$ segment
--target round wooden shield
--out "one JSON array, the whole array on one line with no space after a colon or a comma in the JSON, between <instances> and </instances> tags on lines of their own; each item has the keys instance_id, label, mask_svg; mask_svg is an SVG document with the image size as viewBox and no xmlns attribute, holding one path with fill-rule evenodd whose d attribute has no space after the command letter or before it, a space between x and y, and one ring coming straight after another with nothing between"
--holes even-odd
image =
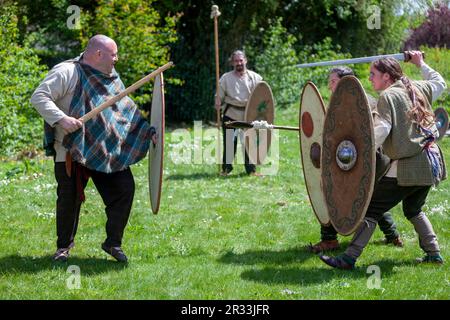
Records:
<instances>
[{"instance_id":1,"label":"round wooden shield","mask_svg":"<svg viewBox=\"0 0 450 320\"><path fill-rule=\"evenodd\" d=\"M321 178L322 168L321 164L322 136L323 127L325 116L325 106L321 96L317 88L312 82L308 82L304 87L302 93L299 113L300 143L300 151L303 173L308 194L313 210L317 218L322 225L329 225L330 221L321 186Z\"/></svg>"},{"instance_id":2,"label":"round wooden shield","mask_svg":"<svg viewBox=\"0 0 450 320\"><path fill-rule=\"evenodd\" d=\"M326 204L331 223L339 234L348 235L354 232L364 217L372 196L375 179L375 144L371 112L365 92L358 79L352 76L346 76L341 79L331 97L330 103L326 113L323 131L322 166L321 182Z\"/></svg>"},{"instance_id":3,"label":"round wooden shield","mask_svg":"<svg viewBox=\"0 0 450 320\"><path fill-rule=\"evenodd\" d=\"M270 124L273 124L274 120L274 101L271 89L269 85L263 81L258 83L252 92L247 103L245 111L245 121L250 123L257 120L261 121L262 120L266 121ZM259 165L263 163L269 150L271 142L271 130L262 129L260 130L252 129L245 130L244 135L244 144L251 163Z\"/></svg>"},{"instance_id":4,"label":"round wooden shield","mask_svg":"<svg viewBox=\"0 0 450 320\"><path fill-rule=\"evenodd\" d=\"M438 129L439 133L439 137L438 140L441 140L445 135L449 127L449 119L447 111L443 108L439 106L434 112L436 120L436 125Z\"/></svg>"},{"instance_id":5,"label":"round wooden shield","mask_svg":"<svg viewBox=\"0 0 450 320\"><path fill-rule=\"evenodd\" d=\"M157 139L157 144L150 143L148 164L149 168L148 174L150 199L152 211L156 215L159 209L160 203L162 182L163 170L164 142L164 129L165 125L164 123L165 115L164 88L163 75L162 73L155 77L152 100L151 115L150 124L156 129Z\"/></svg>"}]
</instances>

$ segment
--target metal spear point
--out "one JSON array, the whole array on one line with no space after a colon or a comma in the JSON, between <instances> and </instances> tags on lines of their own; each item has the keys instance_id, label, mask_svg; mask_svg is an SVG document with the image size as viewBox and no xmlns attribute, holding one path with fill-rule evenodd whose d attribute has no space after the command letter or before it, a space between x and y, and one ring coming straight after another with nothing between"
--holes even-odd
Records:
<instances>
[{"instance_id":1,"label":"metal spear point","mask_svg":"<svg viewBox=\"0 0 450 320\"><path fill-rule=\"evenodd\" d=\"M400 61L405 61L405 62L409 61L411 57L409 53L406 50L404 53L392 54L373 56L356 58L326 61L311 63L307 63L296 65L296 67L301 68L323 66L342 65L349 64L368 63L382 58L386 58L390 57ZM422 53L422 54L424 58L424 54Z\"/></svg>"}]
</instances>

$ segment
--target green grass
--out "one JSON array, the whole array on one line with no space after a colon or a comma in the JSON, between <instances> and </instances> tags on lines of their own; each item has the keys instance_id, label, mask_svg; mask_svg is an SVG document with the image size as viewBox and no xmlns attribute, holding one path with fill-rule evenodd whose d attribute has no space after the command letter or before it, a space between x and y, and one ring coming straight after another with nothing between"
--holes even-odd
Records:
<instances>
[{"instance_id":1,"label":"green grass","mask_svg":"<svg viewBox=\"0 0 450 320\"><path fill-rule=\"evenodd\" d=\"M280 159L278 174L262 178L246 176L243 165L237 165L231 176L225 178L217 176L217 165L176 165L173 161L176 140L169 131L166 138L166 152L161 206L158 216L151 213L148 193L146 160L132 167L136 182L136 193L131 217L125 233L123 247L130 260L127 267L115 262L101 250L100 245L105 238L103 204L92 183L88 185L75 247L67 264L52 263L51 257L55 249L55 184L51 159L31 160L27 163L10 161L0 163L0 299L295 299L450 299L449 263L439 266L415 266L413 260L422 254L413 228L397 206L392 212L406 246L402 249L381 244L384 235L378 229L353 271L333 270L321 262L318 257L305 251L304 246L320 239L319 225L309 204L300 163L298 138L296 132L280 131ZM448 219L450 184L447 179L428 196L427 211L437 234L444 258L449 261L450 224ZM292 108L277 113L277 124L296 125L298 121L297 109ZM69 289L65 283L71 275L67 270L70 265L79 266L81 273L81 285L79 289ZM368 289L372 274L366 270L373 264L381 269L381 289ZM440 143L450 166L450 139L446 138ZM351 237L339 237L345 249Z\"/></svg>"}]
</instances>

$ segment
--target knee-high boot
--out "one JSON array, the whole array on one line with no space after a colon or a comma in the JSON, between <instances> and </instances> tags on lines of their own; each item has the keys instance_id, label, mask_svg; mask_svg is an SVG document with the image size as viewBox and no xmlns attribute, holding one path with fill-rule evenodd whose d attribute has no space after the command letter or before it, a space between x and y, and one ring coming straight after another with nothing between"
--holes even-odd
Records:
<instances>
[{"instance_id":1,"label":"knee-high boot","mask_svg":"<svg viewBox=\"0 0 450 320\"><path fill-rule=\"evenodd\" d=\"M436 235L434 231L431 223L425 214L422 212L408 220L413 224L413 225L419 237L419 244L422 249L428 254L434 255L439 254L440 251Z\"/></svg>"},{"instance_id":2,"label":"knee-high boot","mask_svg":"<svg viewBox=\"0 0 450 320\"><path fill-rule=\"evenodd\" d=\"M377 224L376 220L372 218L366 217L361 223L349 245L344 254L355 260L361 255L363 250L369 241L375 230Z\"/></svg>"}]
</instances>

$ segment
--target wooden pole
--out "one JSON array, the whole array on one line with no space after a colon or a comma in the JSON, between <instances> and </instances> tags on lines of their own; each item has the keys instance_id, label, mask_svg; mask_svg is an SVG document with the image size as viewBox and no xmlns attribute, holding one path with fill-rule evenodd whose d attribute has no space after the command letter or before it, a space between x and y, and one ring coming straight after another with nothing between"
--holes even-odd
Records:
<instances>
[{"instance_id":1,"label":"wooden pole","mask_svg":"<svg viewBox=\"0 0 450 320\"><path fill-rule=\"evenodd\" d=\"M254 126L252 123L241 121L228 121L230 122L225 122L225 127L234 128L238 128L242 129L247 128L254 128ZM266 129L274 129L285 130L296 131L300 131L300 127L284 126L274 125L268 124L268 128Z\"/></svg>"},{"instance_id":2,"label":"wooden pole","mask_svg":"<svg viewBox=\"0 0 450 320\"><path fill-rule=\"evenodd\" d=\"M85 123L96 116L102 111L114 104L121 99L139 88L156 76L169 68L173 66L173 62L169 62L146 76L132 85L127 88L115 96L109 99L77 120L79 120L84 123Z\"/></svg>"},{"instance_id":3,"label":"wooden pole","mask_svg":"<svg viewBox=\"0 0 450 320\"><path fill-rule=\"evenodd\" d=\"M212 8L211 16L214 20L214 31L215 53L216 89L216 97L219 97L219 80L220 76L219 65L219 56L218 33L218 18L221 13L217 5L213 5ZM216 123L218 131L217 130L218 135L217 139L218 143L216 150L217 150L216 159L218 166L219 174L221 171L221 130L220 132L221 124L221 118L220 109L216 109Z\"/></svg>"}]
</instances>

